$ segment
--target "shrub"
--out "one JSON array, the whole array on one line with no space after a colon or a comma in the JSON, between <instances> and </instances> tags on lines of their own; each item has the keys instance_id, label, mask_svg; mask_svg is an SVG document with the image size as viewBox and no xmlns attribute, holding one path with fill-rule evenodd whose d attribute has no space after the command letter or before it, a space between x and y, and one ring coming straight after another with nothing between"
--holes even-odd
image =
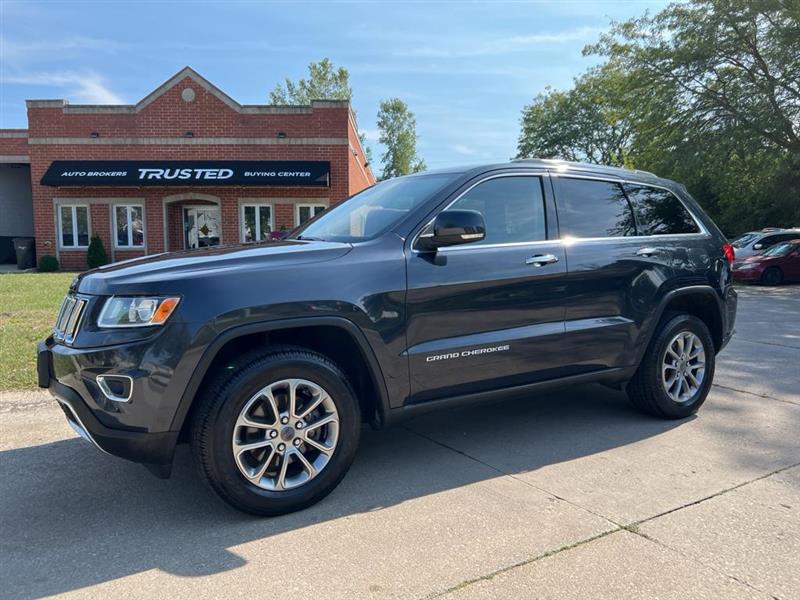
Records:
<instances>
[{"instance_id":1,"label":"shrub","mask_svg":"<svg viewBox=\"0 0 800 600\"><path fill-rule=\"evenodd\" d=\"M43 255L39 261L38 270L40 272L55 272L59 270L59 263L56 257L49 255Z\"/></svg>"},{"instance_id":2,"label":"shrub","mask_svg":"<svg viewBox=\"0 0 800 600\"><path fill-rule=\"evenodd\" d=\"M108 264L109 260L101 238L95 233L91 239L87 252L87 263L89 268L95 268L103 265Z\"/></svg>"}]
</instances>

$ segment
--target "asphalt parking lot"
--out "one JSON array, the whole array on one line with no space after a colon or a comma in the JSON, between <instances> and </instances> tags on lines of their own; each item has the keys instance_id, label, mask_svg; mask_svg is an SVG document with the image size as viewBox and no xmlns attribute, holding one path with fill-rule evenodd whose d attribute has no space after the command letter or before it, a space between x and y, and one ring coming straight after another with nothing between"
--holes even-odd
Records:
<instances>
[{"instance_id":1,"label":"asphalt parking lot","mask_svg":"<svg viewBox=\"0 0 800 600\"><path fill-rule=\"evenodd\" d=\"M621 393L593 386L428 415L385 433L366 431L353 469L338 489L322 503L303 512L275 519L257 519L234 512L208 492L195 476L186 450L180 450L172 480L157 480L139 466L101 454L72 433L55 403L42 393L0 394L0 597L26 598L57 594L80 597L136 597L515 598L799 598L800 589L800 286L741 289L737 335L720 358L712 394L698 417L673 423L656 420L635 412Z\"/></svg>"}]
</instances>

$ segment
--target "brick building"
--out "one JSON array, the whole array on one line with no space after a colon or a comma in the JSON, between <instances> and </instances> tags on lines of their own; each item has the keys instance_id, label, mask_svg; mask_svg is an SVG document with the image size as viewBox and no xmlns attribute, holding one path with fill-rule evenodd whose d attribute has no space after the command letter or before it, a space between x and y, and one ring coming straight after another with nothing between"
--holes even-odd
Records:
<instances>
[{"instance_id":1,"label":"brick building","mask_svg":"<svg viewBox=\"0 0 800 600\"><path fill-rule=\"evenodd\" d=\"M0 130L0 241L7 243L11 236L35 235L37 256L55 255L64 269L86 269L86 248L91 235L99 234L112 261L171 250L269 238L284 230L291 230L309 217L375 182L358 138L356 123L348 101L313 101L310 106L241 105L187 66L135 105L71 105L63 100L28 100L28 130Z\"/></svg>"}]
</instances>

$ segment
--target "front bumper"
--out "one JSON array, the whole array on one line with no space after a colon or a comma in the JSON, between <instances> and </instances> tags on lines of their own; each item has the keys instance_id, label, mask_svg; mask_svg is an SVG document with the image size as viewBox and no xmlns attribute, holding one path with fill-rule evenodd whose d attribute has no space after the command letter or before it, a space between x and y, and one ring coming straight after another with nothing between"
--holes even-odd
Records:
<instances>
[{"instance_id":1,"label":"front bumper","mask_svg":"<svg viewBox=\"0 0 800 600\"><path fill-rule=\"evenodd\" d=\"M175 431L152 432L148 431L137 431L112 428L102 423L89 408L86 401L77 390L62 383L55 378L53 370L53 350L46 342L41 342L37 349L37 365L38 383L40 387L49 389L63 410L69 424L80 436L89 441L102 451L119 457L153 466L162 466L171 464L179 433Z\"/></svg>"}]
</instances>

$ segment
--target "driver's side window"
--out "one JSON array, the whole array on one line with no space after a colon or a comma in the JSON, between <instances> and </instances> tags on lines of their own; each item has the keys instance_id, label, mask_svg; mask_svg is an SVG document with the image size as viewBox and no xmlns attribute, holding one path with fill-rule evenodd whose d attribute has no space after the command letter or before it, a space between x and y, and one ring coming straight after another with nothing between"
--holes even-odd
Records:
<instances>
[{"instance_id":1,"label":"driver's side window","mask_svg":"<svg viewBox=\"0 0 800 600\"><path fill-rule=\"evenodd\" d=\"M486 237L482 241L470 244L471 247L483 245L540 241L546 239L546 226L544 198L541 178L536 176L509 176L490 179L471 189L452 205L447 210L474 210L482 213L486 227Z\"/></svg>"}]
</instances>

